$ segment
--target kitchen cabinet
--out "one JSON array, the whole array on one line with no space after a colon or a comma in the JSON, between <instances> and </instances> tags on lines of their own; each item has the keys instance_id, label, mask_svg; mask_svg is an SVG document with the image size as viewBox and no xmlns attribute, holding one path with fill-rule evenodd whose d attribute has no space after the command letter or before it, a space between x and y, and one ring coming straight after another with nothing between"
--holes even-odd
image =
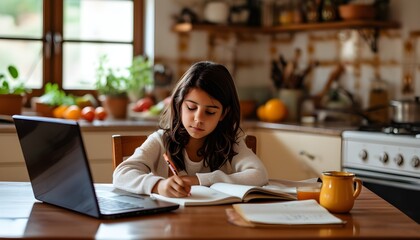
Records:
<instances>
[{"instance_id":1,"label":"kitchen cabinet","mask_svg":"<svg viewBox=\"0 0 420 240\"><path fill-rule=\"evenodd\" d=\"M20 146L16 133L0 133L0 150L1 154L0 161L0 181L27 181L29 180Z\"/></svg>"},{"instance_id":2,"label":"kitchen cabinet","mask_svg":"<svg viewBox=\"0 0 420 240\"><path fill-rule=\"evenodd\" d=\"M273 130L265 129L249 129L246 134L251 134L257 136L257 154L261 159L265 165L269 174L269 178L274 179L280 179L301 180L320 176L323 171L334 170L341 170L341 136L326 135L305 133L296 131Z\"/></svg>"},{"instance_id":3,"label":"kitchen cabinet","mask_svg":"<svg viewBox=\"0 0 420 240\"><path fill-rule=\"evenodd\" d=\"M154 130L124 131L83 131L82 128L83 139L88 157L94 181L98 183L108 183L112 182L112 174L113 170L112 163L112 146L111 137L113 134L130 135L138 135L149 134ZM2 155L0 158L0 181L29 181L29 177L27 173L18 138L16 133L0 133L0 151Z\"/></svg>"}]
</instances>

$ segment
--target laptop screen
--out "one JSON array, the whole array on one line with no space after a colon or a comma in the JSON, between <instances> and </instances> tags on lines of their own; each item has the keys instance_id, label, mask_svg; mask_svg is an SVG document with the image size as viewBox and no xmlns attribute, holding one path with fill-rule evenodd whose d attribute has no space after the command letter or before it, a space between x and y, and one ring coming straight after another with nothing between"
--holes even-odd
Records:
<instances>
[{"instance_id":1,"label":"laptop screen","mask_svg":"<svg viewBox=\"0 0 420 240\"><path fill-rule=\"evenodd\" d=\"M52 204L87 214L93 216L99 216L99 211L90 171L78 122L59 119L37 117L13 116L19 139L34 193L36 199Z\"/></svg>"}]
</instances>

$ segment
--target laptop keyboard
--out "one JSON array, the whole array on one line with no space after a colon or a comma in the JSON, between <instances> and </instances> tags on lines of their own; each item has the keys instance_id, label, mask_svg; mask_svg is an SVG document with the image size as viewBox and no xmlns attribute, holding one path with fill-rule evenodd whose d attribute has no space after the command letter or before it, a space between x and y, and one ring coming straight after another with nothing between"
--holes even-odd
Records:
<instances>
[{"instance_id":1,"label":"laptop keyboard","mask_svg":"<svg viewBox=\"0 0 420 240\"><path fill-rule=\"evenodd\" d=\"M141 208L141 206L121 201L108 198L100 197L98 197L98 202L101 209L109 211L121 210L124 209Z\"/></svg>"}]
</instances>

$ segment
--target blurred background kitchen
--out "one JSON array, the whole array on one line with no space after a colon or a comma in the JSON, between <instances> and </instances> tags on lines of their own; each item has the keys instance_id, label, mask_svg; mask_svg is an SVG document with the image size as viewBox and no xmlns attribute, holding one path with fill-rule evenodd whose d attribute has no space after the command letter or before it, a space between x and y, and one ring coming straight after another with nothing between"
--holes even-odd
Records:
<instances>
[{"instance_id":1,"label":"blurred background kitchen","mask_svg":"<svg viewBox=\"0 0 420 240\"><path fill-rule=\"evenodd\" d=\"M114 1L74 0L55 1L39 0L2 0L0 4L0 68L3 72L9 64L17 67L26 86L32 90L28 98L43 96L47 82L54 83L67 94L79 95L90 94L97 98L99 94L96 83L100 56L107 55L107 64L121 74L132 64L133 56L144 55L153 62L154 83L144 91L154 97L155 103L168 95L173 85L192 62L203 60L212 60L226 65L234 76L241 100L252 108L246 117L252 119L258 118L257 108L271 98L280 98L288 106L288 116L279 121L328 121L359 122L368 120L381 122L390 121L389 100L413 99L420 91L419 41L420 33L418 26L420 1L408 0L352 0L264 0L155 0ZM29 99L24 106L32 105ZM134 103L140 97L129 100Z\"/></svg>"}]
</instances>

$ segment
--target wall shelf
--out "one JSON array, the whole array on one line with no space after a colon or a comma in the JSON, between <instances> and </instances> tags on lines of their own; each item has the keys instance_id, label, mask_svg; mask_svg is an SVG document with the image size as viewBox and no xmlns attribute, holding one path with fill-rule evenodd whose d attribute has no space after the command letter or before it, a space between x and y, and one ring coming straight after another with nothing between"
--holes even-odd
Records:
<instances>
[{"instance_id":1,"label":"wall shelf","mask_svg":"<svg viewBox=\"0 0 420 240\"><path fill-rule=\"evenodd\" d=\"M399 22L387 21L359 20L354 20L350 21L325 22L321 23L313 23L293 24L280 26L262 27L255 27L231 25L200 24L183 23L174 25L172 29L174 32L181 33L185 33L197 31L203 31L211 33L235 33L239 34L243 33L252 34L266 34L270 35L282 33L293 33L307 31L336 30L353 29L358 30L360 34L367 42L373 52L377 52L377 39L379 36L379 30L384 29L396 29L400 27Z\"/></svg>"},{"instance_id":2,"label":"wall shelf","mask_svg":"<svg viewBox=\"0 0 420 240\"><path fill-rule=\"evenodd\" d=\"M197 24L185 23L177 24L173 26L173 31L178 32L206 31L209 32L224 32L247 33L273 34L280 33L285 33L305 31L326 30L355 29L386 29L399 28L400 24L396 22L375 21L356 20L352 21L341 21L333 22L315 23L293 24L281 26L263 27L254 27L244 26L226 25L204 24Z\"/></svg>"}]
</instances>

